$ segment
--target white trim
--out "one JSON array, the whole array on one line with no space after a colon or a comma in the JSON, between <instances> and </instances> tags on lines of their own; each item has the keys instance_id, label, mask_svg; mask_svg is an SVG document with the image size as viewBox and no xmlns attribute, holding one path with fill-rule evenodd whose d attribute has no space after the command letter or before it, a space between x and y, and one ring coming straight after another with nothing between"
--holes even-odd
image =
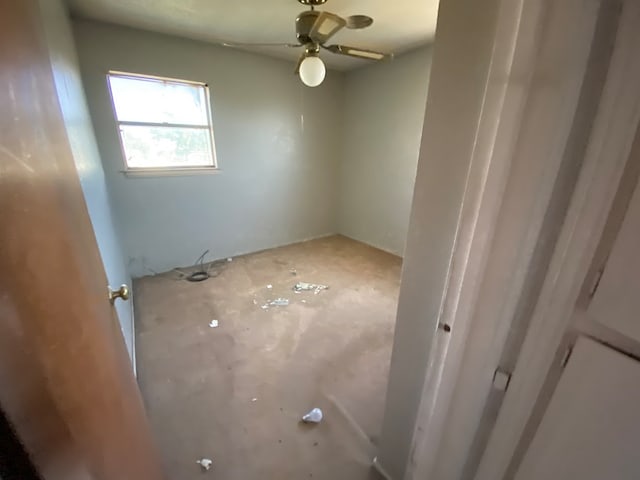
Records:
<instances>
[{"instance_id":1,"label":"white trim","mask_svg":"<svg viewBox=\"0 0 640 480\"><path fill-rule=\"evenodd\" d=\"M130 301L131 311L131 333L132 357L131 359L133 367L134 376L137 378L137 367L136 344L135 314L134 303L135 297L133 294L133 282L131 285L131 297Z\"/></svg>"},{"instance_id":2,"label":"white trim","mask_svg":"<svg viewBox=\"0 0 640 480\"><path fill-rule=\"evenodd\" d=\"M130 126L143 126L165 128L178 128L183 129L206 130L210 128L209 124L185 124L162 122L163 123L153 122L131 121L118 121L119 125Z\"/></svg>"},{"instance_id":3,"label":"white trim","mask_svg":"<svg viewBox=\"0 0 640 480\"><path fill-rule=\"evenodd\" d=\"M115 131L119 142L123 167L122 172L133 175L140 175L142 171L150 172L151 176L164 175L195 175L201 173L212 173L207 170L217 170L219 166L217 156L213 123L211 98L208 84L203 82L134 73L130 73L110 70L106 74L106 85L111 104L112 112L115 123ZM183 125L167 123L122 121L118 118L110 78L112 77L149 80L154 81L187 85L202 88L204 92L205 106L207 121L207 125ZM149 126L163 128L199 129L208 131L211 160L211 164L198 165L187 167L130 167L128 163L120 125Z\"/></svg>"},{"instance_id":4,"label":"white trim","mask_svg":"<svg viewBox=\"0 0 640 480\"><path fill-rule=\"evenodd\" d=\"M206 174L217 174L222 173L222 170L214 166L205 166L201 167L169 168L133 168L119 171L129 177L151 177L174 176L184 176Z\"/></svg>"},{"instance_id":5,"label":"white trim","mask_svg":"<svg viewBox=\"0 0 640 480\"><path fill-rule=\"evenodd\" d=\"M382 476L384 480L393 480L393 479L384 468L383 468L378 460L378 457L374 457L372 464L373 468Z\"/></svg>"},{"instance_id":6,"label":"white trim","mask_svg":"<svg viewBox=\"0 0 640 480\"><path fill-rule=\"evenodd\" d=\"M110 70L106 73L109 77L111 75L120 77L136 79L145 79L154 80L162 82L174 83L183 84L190 84L196 86L201 86L205 87L209 85L205 82L197 81L168 77L153 75L120 71L114 70Z\"/></svg>"},{"instance_id":7,"label":"white trim","mask_svg":"<svg viewBox=\"0 0 640 480\"><path fill-rule=\"evenodd\" d=\"M594 2L588 9L582 1L562 2L525 2L509 0L501 3L489 79L468 178L446 293L438 321L453 326L450 338L440 335L432 349L431 366L416 424L412 452L405 480L417 480L425 478L460 478L486 397L482 392L489 389L500 351L500 339L504 342L515 304L539 237L548 204L570 134L586 68L598 10ZM501 241L510 240L512 244L495 252L492 243L499 224L503 227ZM478 345L467 345L470 333L479 321L484 328ZM491 298L478 298L480 291L484 293L489 281L502 288L493 288ZM459 377L464 370L474 372L473 376ZM479 382L484 388L473 390L472 382ZM478 349L474 356L469 356L470 347Z\"/></svg>"},{"instance_id":8,"label":"white trim","mask_svg":"<svg viewBox=\"0 0 640 480\"><path fill-rule=\"evenodd\" d=\"M486 451L476 475L475 480L498 480L503 478L532 411L565 332L569 325L581 287L596 249L631 149L640 119L640 59L635 48L640 42L640 4L632 0L625 3L608 77L581 174L539 299L508 391Z\"/></svg>"},{"instance_id":9,"label":"white trim","mask_svg":"<svg viewBox=\"0 0 640 480\"><path fill-rule=\"evenodd\" d=\"M468 310L475 302L475 298L479 285L478 281L485 266L487 247L500 205L509 162L493 162L494 148L501 148L495 144L499 128L511 130L519 125L521 115L518 98L508 98L513 103L504 105L510 86L510 81L503 81L512 73L513 59L519 28L522 1L509 1L501 4L497 25L490 68L471 161L467 175L466 185L455 240L454 250L449 267L449 275L438 321L452 326L451 335L437 335L429 360L430 370L424 387L416 424L410 458L405 475L405 480L416 480L430 477L437 460L439 446L445 427L446 411L455 386L455 373L463 357L463 345L469 321ZM489 170L493 170L493 175L489 178ZM510 117L508 122L501 116Z\"/></svg>"}]
</instances>

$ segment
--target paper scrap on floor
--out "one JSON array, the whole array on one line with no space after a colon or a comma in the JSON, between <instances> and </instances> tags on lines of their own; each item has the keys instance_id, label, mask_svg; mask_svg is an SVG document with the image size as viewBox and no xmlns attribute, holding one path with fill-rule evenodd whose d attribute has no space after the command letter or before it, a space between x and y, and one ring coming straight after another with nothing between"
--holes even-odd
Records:
<instances>
[{"instance_id":1,"label":"paper scrap on floor","mask_svg":"<svg viewBox=\"0 0 640 480\"><path fill-rule=\"evenodd\" d=\"M293 288L294 293L299 293L305 291L314 291L314 294L319 294L323 290L327 290L329 287L326 285L316 284L304 282L298 282Z\"/></svg>"},{"instance_id":2,"label":"paper scrap on floor","mask_svg":"<svg viewBox=\"0 0 640 480\"><path fill-rule=\"evenodd\" d=\"M196 463L200 465L203 469L208 471L211 467L213 462L212 461L212 460L207 458L203 458L196 461Z\"/></svg>"},{"instance_id":3,"label":"paper scrap on floor","mask_svg":"<svg viewBox=\"0 0 640 480\"><path fill-rule=\"evenodd\" d=\"M265 310L269 309L269 307L277 307L288 306L290 302L289 301L288 299L284 298L277 298L274 300L269 301L260 307Z\"/></svg>"}]
</instances>

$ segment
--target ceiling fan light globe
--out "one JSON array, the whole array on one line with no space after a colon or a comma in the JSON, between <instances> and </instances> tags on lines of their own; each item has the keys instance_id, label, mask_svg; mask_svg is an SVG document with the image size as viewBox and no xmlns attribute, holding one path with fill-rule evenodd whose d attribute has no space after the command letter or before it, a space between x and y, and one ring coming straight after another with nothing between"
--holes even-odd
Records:
<instances>
[{"instance_id":1,"label":"ceiling fan light globe","mask_svg":"<svg viewBox=\"0 0 640 480\"><path fill-rule=\"evenodd\" d=\"M323 61L317 56L309 56L303 60L300 66L299 73L301 79L304 84L310 87L316 87L322 83L326 74L326 68Z\"/></svg>"}]
</instances>

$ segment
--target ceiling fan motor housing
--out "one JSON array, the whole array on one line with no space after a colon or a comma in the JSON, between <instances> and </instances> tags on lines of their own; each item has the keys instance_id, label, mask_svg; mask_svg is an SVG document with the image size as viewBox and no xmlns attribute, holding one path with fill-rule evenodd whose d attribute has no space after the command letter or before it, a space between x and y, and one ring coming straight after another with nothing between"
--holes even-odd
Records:
<instances>
[{"instance_id":1,"label":"ceiling fan motor housing","mask_svg":"<svg viewBox=\"0 0 640 480\"><path fill-rule=\"evenodd\" d=\"M306 45L313 42L309 35L314 24L316 20L321 13L317 11L303 11L296 19L296 35L298 40L301 44Z\"/></svg>"},{"instance_id":2,"label":"ceiling fan motor housing","mask_svg":"<svg viewBox=\"0 0 640 480\"><path fill-rule=\"evenodd\" d=\"M328 0L298 0L299 2L300 3L304 5L315 6L319 6L324 4Z\"/></svg>"}]
</instances>

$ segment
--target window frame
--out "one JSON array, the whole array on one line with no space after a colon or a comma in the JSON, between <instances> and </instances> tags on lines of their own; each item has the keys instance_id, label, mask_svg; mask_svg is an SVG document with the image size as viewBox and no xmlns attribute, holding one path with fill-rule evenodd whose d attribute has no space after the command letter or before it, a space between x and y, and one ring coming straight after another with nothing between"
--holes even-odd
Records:
<instances>
[{"instance_id":1,"label":"window frame","mask_svg":"<svg viewBox=\"0 0 640 480\"><path fill-rule=\"evenodd\" d=\"M121 172L129 176L145 176L184 175L206 173L216 173L220 171L217 161L209 87L207 83L196 81L114 70L109 70L106 75L106 81L118 139L120 145L121 157L123 168ZM203 88L205 101L207 125L199 125L177 124L165 122L155 122L123 121L118 118L110 78L113 77L152 80L199 87ZM177 128L200 130L208 130L212 163L206 165L184 166L133 167L128 165L126 152L120 126L139 126Z\"/></svg>"}]
</instances>

